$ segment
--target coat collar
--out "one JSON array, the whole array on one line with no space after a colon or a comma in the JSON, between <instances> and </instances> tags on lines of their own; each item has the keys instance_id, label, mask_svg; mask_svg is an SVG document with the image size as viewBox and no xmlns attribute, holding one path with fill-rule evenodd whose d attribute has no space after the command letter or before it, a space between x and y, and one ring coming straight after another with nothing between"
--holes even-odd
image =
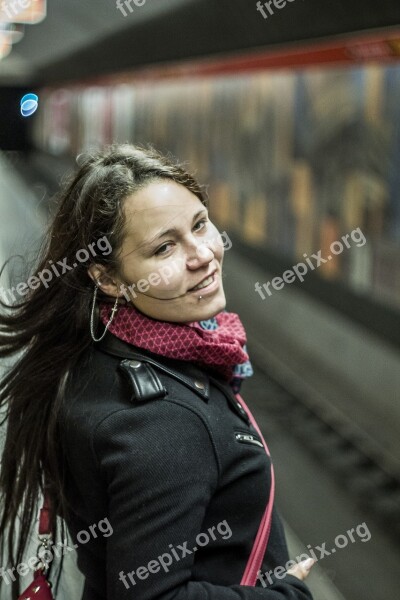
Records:
<instances>
[{"instance_id":1,"label":"coat collar","mask_svg":"<svg viewBox=\"0 0 400 600\"><path fill-rule=\"evenodd\" d=\"M246 423L250 424L248 415L236 398L230 385L222 380L220 376L197 367L192 362L168 358L134 346L118 338L107 331L105 336L95 347L108 354L121 358L120 367L128 376L135 391L136 398L140 400L165 396L166 391L159 379L152 369L152 365L182 383L206 402L208 402L210 394L210 380L226 397L234 410ZM139 372L135 372L138 366L133 367L129 364L132 360L141 363L139 367L141 377L138 377ZM143 363L147 368L143 369Z\"/></svg>"},{"instance_id":2,"label":"coat collar","mask_svg":"<svg viewBox=\"0 0 400 600\"><path fill-rule=\"evenodd\" d=\"M95 347L105 353L125 359L130 359L135 361L144 362L153 366L181 382L204 400L208 402L210 391L210 381L207 373L190 362L166 357L132 345L118 338L108 331L105 336L100 342L96 343Z\"/></svg>"}]
</instances>

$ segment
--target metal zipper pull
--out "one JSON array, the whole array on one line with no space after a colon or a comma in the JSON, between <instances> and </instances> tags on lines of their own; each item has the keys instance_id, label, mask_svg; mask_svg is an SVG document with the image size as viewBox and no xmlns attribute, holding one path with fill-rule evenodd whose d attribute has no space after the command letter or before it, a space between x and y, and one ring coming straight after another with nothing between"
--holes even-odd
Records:
<instances>
[{"instance_id":1,"label":"metal zipper pull","mask_svg":"<svg viewBox=\"0 0 400 600\"><path fill-rule=\"evenodd\" d=\"M258 446L263 447L263 445L252 433L246 434L236 432L235 435L236 440L243 443L247 443L254 444Z\"/></svg>"}]
</instances>

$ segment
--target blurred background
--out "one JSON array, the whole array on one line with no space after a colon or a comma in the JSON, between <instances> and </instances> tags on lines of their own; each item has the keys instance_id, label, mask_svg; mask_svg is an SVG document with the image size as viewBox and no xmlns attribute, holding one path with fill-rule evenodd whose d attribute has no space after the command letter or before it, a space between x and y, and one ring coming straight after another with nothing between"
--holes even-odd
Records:
<instances>
[{"instance_id":1,"label":"blurred background","mask_svg":"<svg viewBox=\"0 0 400 600\"><path fill-rule=\"evenodd\" d=\"M324 544L333 553L321 557L308 580L316 600L372 600L397 597L400 543L400 4L393 0L287 0L268 3L245 0L85 0L5 0L0 3L0 264L17 254L32 262L54 205L54 196L62 179L76 167L76 157L113 142L149 143L184 160L208 188L211 218L233 243L224 260L228 309L239 313L248 331L248 349L256 373L242 389L269 443L277 474L277 502L286 524L291 557ZM83 581L70 552L63 586L65 597L77 597ZM13 259L0 282L3 298L20 279L20 259ZM353 541L346 532L354 528Z\"/></svg>"}]
</instances>

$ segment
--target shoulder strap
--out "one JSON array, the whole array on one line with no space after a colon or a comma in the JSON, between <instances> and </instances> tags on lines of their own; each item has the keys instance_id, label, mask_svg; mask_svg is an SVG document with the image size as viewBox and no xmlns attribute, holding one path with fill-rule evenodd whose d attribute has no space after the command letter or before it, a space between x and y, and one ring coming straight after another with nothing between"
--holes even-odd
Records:
<instances>
[{"instance_id":1,"label":"shoulder strap","mask_svg":"<svg viewBox=\"0 0 400 600\"><path fill-rule=\"evenodd\" d=\"M269 499L262 518L254 543L251 553L249 558L241 581L241 585L255 586L258 574L261 567L269 539L272 521L272 512L274 503L275 481L273 465L271 461L271 479ZM266 453L270 458L270 453L267 445L253 415L240 394L236 394L236 397L246 411L252 424L262 440Z\"/></svg>"},{"instance_id":2,"label":"shoulder strap","mask_svg":"<svg viewBox=\"0 0 400 600\"><path fill-rule=\"evenodd\" d=\"M134 395L136 401L142 401L165 397L167 392L152 366L148 363L143 361L128 359L123 359L118 367L127 378L133 389Z\"/></svg>"}]
</instances>

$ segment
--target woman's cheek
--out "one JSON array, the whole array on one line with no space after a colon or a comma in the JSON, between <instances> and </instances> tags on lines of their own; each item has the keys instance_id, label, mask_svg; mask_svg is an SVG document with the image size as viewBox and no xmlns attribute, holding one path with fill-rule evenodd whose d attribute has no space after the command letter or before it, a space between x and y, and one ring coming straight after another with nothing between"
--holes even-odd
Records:
<instances>
[{"instance_id":1,"label":"woman's cheek","mask_svg":"<svg viewBox=\"0 0 400 600\"><path fill-rule=\"evenodd\" d=\"M176 256L171 258L168 260L164 260L159 264L155 265L153 271L148 274L148 280L151 287L166 291L180 289L183 277L183 267L185 263L183 258Z\"/></svg>"},{"instance_id":2,"label":"woman's cheek","mask_svg":"<svg viewBox=\"0 0 400 600\"><path fill-rule=\"evenodd\" d=\"M211 249L212 249L215 255L218 260L222 259L224 252L224 247L222 238L218 230L214 224L211 224L209 231L208 241Z\"/></svg>"}]
</instances>

